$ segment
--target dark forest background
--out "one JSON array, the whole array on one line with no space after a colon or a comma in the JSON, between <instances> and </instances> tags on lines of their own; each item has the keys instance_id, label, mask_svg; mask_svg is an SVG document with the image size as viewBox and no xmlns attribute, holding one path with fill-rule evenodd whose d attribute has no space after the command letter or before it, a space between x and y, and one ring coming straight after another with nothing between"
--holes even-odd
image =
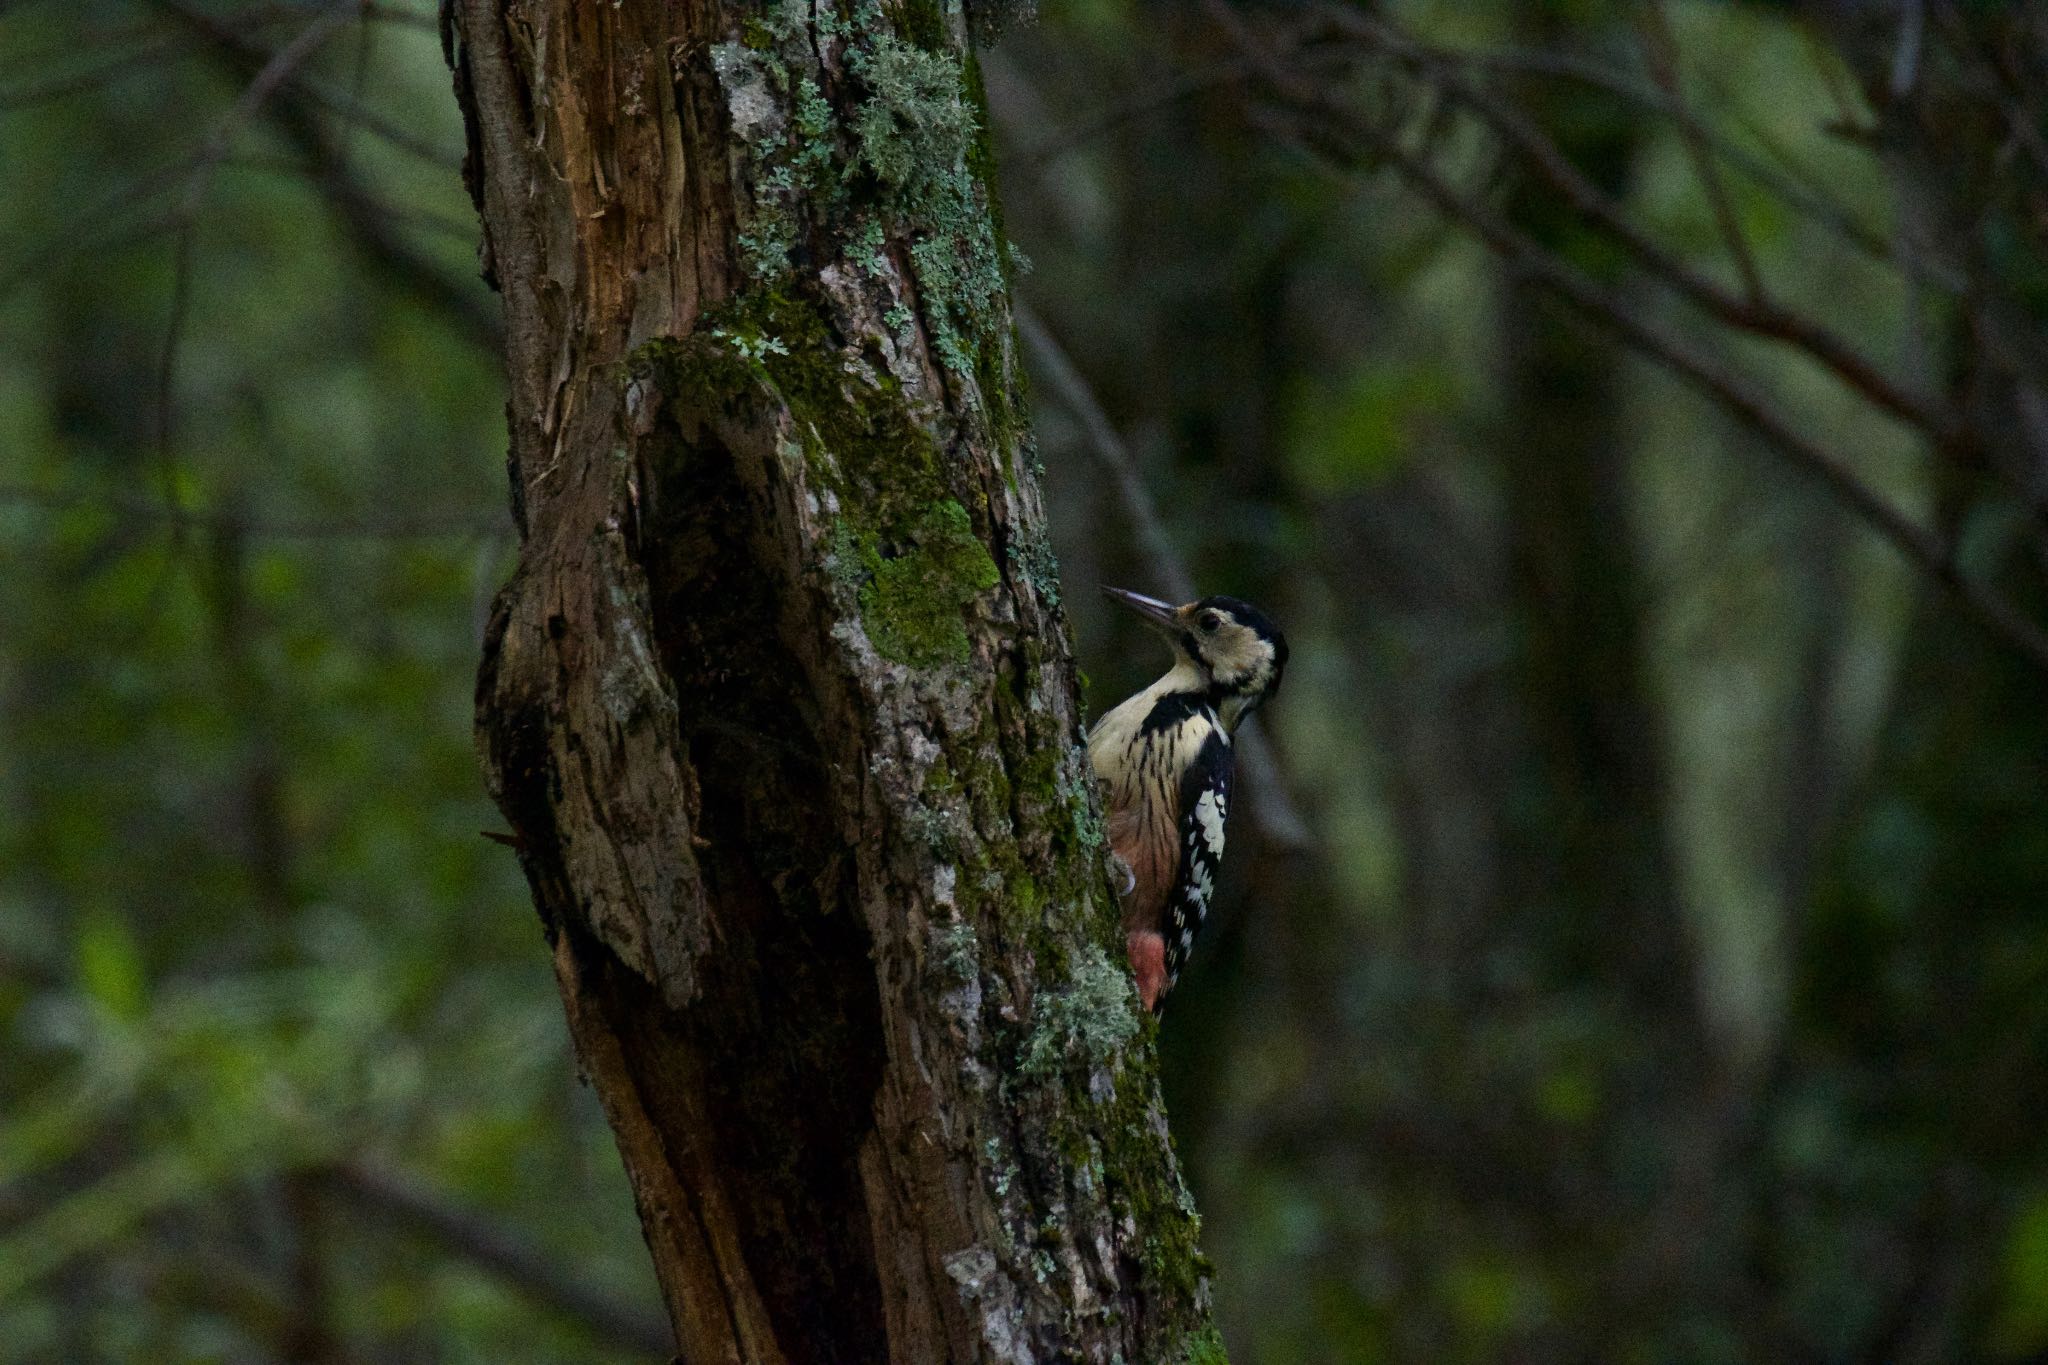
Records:
<instances>
[{"instance_id":1,"label":"dark forest background","mask_svg":"<svg viewBox=\"0 0 2048 1365\"><path fill-rule=\"evenodd\" d=\"M1270 609L1295 648L1233 836L1219 918L1164 1023L1168 1104L1203 1216L1223 1332L1237 1361L2048 1361L2048 12L2030 3L1252 4L1054 0L982 56L1038 427L1066 598L1098 713L1161 669L1156 643L1108 615L1093 587L1234 593ZM528 893L481 787L469 732L482 616L512 563L496 301L478 280L459 124L427 0L15 0L0 22L0 1358L40 1361L656 1360L666 1336L612 1137L575 1074Z\"/></svg>"}]
</instances>

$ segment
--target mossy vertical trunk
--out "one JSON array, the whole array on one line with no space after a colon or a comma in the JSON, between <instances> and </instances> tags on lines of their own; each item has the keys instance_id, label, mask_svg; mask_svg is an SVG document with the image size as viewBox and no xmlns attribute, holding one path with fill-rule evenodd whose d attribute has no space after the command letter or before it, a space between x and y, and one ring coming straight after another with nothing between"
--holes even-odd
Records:
<instances>
[{"instance_id":1,"label":"mossy vertical trunk","mask_svg":"<svg viewBox=\"0 0 2048 1365\"><path fill-rule=\"evenodd\" d=\"M493 792L519 839L581 1061L616 1131L685 1360L1160 1361L1215 1354L1195 1220L1166 1139L1149 1034L1123 972L1069 650L1011 346L1005 249L991 194L978 82L960 16L938 6L459 0L453 36L489 273L505 297L509 351L511 475L523 555L491 623L479 685L479 738Z\"/></svg>"}]
</instances>

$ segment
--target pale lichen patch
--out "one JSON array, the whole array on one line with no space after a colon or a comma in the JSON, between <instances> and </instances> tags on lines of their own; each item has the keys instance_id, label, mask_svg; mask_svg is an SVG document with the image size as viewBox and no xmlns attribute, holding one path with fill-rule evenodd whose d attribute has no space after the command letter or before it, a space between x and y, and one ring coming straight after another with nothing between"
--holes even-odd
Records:
<instances>
[{"instance_id":1,"label":"pale lichen patch","mask_svg":"<svg viewBox=\"0 0 2048 1365\"><path fill-rule=\"evenodd\" d=\"M1072 1063L1090 1070L1113 1070L1139 1032L1130 973L1111 961L1100 945L1088 944L1076 954L1065 990L1040 994L1034 1002L1033 1023L1018 1070L1022 1076L1048 1078Z\"/></svg>"}]
</instances>

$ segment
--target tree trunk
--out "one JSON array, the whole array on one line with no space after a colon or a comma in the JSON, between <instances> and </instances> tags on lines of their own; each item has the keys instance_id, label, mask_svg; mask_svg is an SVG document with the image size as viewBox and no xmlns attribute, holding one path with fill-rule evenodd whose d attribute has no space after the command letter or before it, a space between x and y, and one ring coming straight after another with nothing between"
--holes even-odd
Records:
<instances>
[{"instance_id":1,"label":"tree trunk","mask_svg":"<svg viewBox=\"0 0 2048 1365\"><path fill-rule=\"evenodd\" d=\"M1074 676L1011 344L1005 249L992 197L978 78L960 17L927 0L901 7L573 0L459 0L453 31L488 273L506 300L512 485L523 555L490 625L478 690L479 745L548 933L573 1040L620 1143L683 1358L688 1361L1158 1361L1217 1356L1195 1219L1167 1140L1151 1041L1123 968Z\"/></svg>"}]
</instances>

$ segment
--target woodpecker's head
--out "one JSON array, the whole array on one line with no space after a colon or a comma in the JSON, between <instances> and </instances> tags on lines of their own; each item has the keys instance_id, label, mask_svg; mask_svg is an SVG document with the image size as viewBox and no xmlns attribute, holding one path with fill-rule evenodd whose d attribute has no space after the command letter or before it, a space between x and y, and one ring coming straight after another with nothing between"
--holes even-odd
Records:
<instances>
[{"instance_id":1,"label":"woodpecker's head","mask_svg":"<svg viewBox=\"0 0 2048 1365\"><path fill-rule=\"evenodd\" d=\"M1191 674L1190 690L1207 694L1228 729L1278 691L1289 650L1284 636L1269 618L1246 602L1226 596L1212 596L1178 607L1125 590L1105 587L1105 594L1136 613L1171 642L1177 654L1177 670Z\"/></svg>"}]
</instances>

